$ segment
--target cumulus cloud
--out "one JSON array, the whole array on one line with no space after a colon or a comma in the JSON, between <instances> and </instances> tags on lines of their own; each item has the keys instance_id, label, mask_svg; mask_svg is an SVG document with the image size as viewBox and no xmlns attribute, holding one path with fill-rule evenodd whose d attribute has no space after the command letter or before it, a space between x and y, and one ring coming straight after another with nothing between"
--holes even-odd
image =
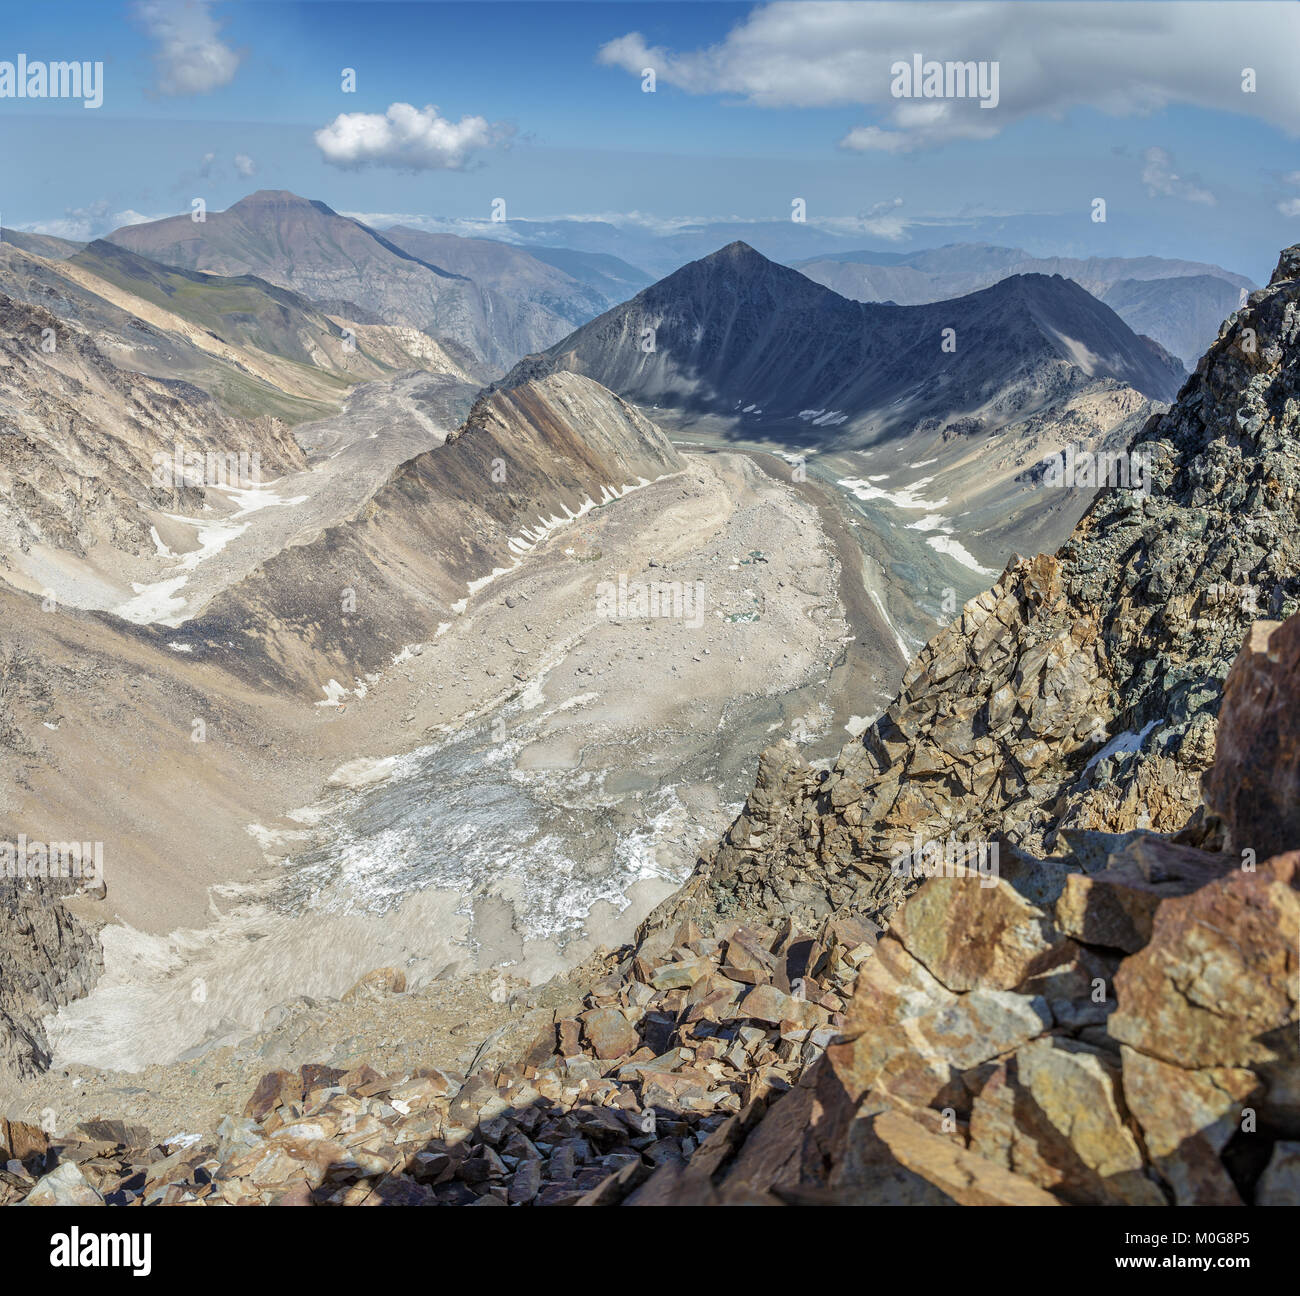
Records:
<instances>
[{"instance_id":1,"label":"cumulus cloud","mask_svg":"<svg viewBox=\"0 0 1300 1296\"><path fill-rule=\"evenodd\" d=\"M253 176L257 170L256 164L252 158L245 154L235 154L233 161L236 169L240 176L247 178Z\"/></svg>"},{"instance_id":2,"label":"cumulus cloud","mask_svg":"<svg viewBox=\"0 0 1300 1296\"><path fill-rule=\"evenodd\" d=\"M435 106L418 109L407 103L392 103L385 113L345 113L315 132L314 139L326 162L342 168L358 168L373 165L405 170L462 170L476 152L507 142L514 132L507 126L490 123L481 116L463 116L458 123L440 116Z\"/></svg>"},{"instance_id":3,"label":"cumulus cloud","mask_svg":"<svg viewBox=\"0 0 1300 1296\"><path fill-rule=\"evenodd\" d=\"M153 58L155 66L155 90L163 95L182 96L206 93L227 84L233 79L244 56L242 52L232 49L220 39L220 26L211 14L207 0L138 0L134 9L135 16L150 37L159 44Z\"/></svg>"},{"instance_id":4,"label":"cumulus cloud","mask_svg":"<svg viewBox=\"0 0 1300 1296\"><path fill-rule=\"evenodd\" d=\"M1173 157L1165 148L1151 147L1144 151L1142 178L1150 197L1169 197L1212 206L1216 201L1214 194L1202 187L1195 177L1185 178L1177 174Z\"/></svg>"},{"instance_id":5,"label":"cumulus cloud","mask_svg":"<svg viewBox=\"0 0 1300 1296\"><path fill-rule=\"evenodd\" d=\"M147 222L160 217L145 215L132 209L117 210L105 199L84 207L66 209L61 217L27 224L19 227L25 231L49 235L80 242L88 242L125 226Z\"/></svg>"},{"instance_id":6,"label":"cumulus cloud","mask_svg":"<svg viewBox=\"0 0 1300 1296\"><path fill-rule=\"evenodd\" d=\"M1035 115L1057 118L1072 108L1087 105L1114 116L1146 115L1172 104L1190 104L1257 117L1294 135L1300 122L1300 83L1291 66L1293 51L1300 46L1300 6L1246 0L1230 5L1204 5L1188 0L1152 3L1145 0L1078 0L972 3L842 3L831 0L781 0L755 9L716 44L687 52L649 45L639 32L628 33L600 47L598 61L640 77L644 68L654 68L658 81L692 93L730 95L763 107L862 106L872 115L839 141L847 149L893 153L995 135L1013 123ZM928 61L998 61L1000 78L998 107L983 110L976 99L928 100L892 97L891 64L911 60L916 52ZM1256 70L1258 92L1242 93L1242 69Z\"/></svg>"}]
</instances>

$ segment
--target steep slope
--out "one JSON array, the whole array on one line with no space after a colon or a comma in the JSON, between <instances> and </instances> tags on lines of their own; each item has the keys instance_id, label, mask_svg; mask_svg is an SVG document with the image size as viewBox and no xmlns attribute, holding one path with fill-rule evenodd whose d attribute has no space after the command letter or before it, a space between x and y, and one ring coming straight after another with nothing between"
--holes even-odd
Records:
<instances>
[{"instance_id":1,"label":"steep slope","mask_svg":"<svg viewBox=\"0 0 1300 1296\"><path fill-rule=\"evenodd\" d=\"M904 435L928 416L948 425L977 416L986 425L1041 405L1097 379L1115 379L1157 400L1170 397L1181 379L1182 369L1154 344L1133 334L1114 313L1070 281L1036 276L1016 277L968 297L931 306L901 307L850 302L738 242L691 264L583 327L548 351L521 362L501 383L505 388L531 376L566 369L585 374L640 403L736 415L754 414L753 427L800 429L800 412L834 413L834 444L861 444Z\"/></svg>"},{"instance_id":2,"label":"steep slope","mask_svg":"<svg viewBox=\"0 0 1300 1296\"><path fill-rule=\"evenodd\" d=\"M347 371L349 353L343 350L342 328L330 321L305 298L250 275L225 277L175 269L132 253L106 240L96 240L68 260L64 270L78 268L131 294L163 308L221 337L223 341L337 373ZM368 378L378 376L381 371L377 367L356 376Z\"/></svg>"},{"instance_id":3,"label":"steep slope","mask_svg":"<svg viewBox=\"0 0 1300 1296\"><path fill-rule=\"evenodd\" d=\"M0 243L7 243L32 254L55 260L69 257L81 249L84 244L54 236L7 229L0 231Z\"/></svg>"},{"instance_id":4,"label":"steep slope","mask_svg":"<svg viewBox=\"0 0 1300 1296\"><path fill-rule=\"evenodd\" d=\"M250 276L236 279L175 270L100 240L57 262L0 247L0 288L17 300L48 309L90 336L115 365L165 379L184 379L202 388L233 414L251 417L270 414L294 424L336 410L351 387L416 367L454 375L469 385L482 381L482 372L467 373L431 338L410 327L375 326L327 316L302 298Z\"/></svg>"},{"instance_id":5,"label":"steep slope","mask_svg":"<svg viewBox=\"0 0 1300 1296\"><path fill-rule=\"evenodd\" d=\"M92 574L98 562L111 571L126 557L154 553L150 511L179 506L198 509L205 499L201 485L161 485L155 479L156 455L171 463L178 443L195 455L256 456L260 472L268 479L304 462L288 428L274 418L247 420L227 415L208 394L183 381L158 379L117 368L89 335L59 316L0 294L3 339L0 343L0 415L5 435L0 438L0 573L14 585L39 592L50 586L64 599L69 558L87 560Z\"/></svg>"},{"instance_id":6,"label":"steep slope","mask_svg":"<svg viewBox=\"0 0 1300 1296\"><path fill-rule=\"evenodd\" d=\"M1214 723L1222 682L1254 618L1289 616L1300 601L1300 430L1295 392L1300 391L1300 249L1289 249L1269 285L1234 315L1171 411L1148 421L1131 448L1148 462L1154 489L1148 497L1116 487L1100 493L1058 555L1014 560L994 587L968 604L957 621L934 638L910 667L896 702L822 775L808 768L788 745L765 752L754 798L682 902L823 913L844 904L886 915L907 888L891 871L894 846L914 840L1005 840L1023 850L1052 850L1067 830L1185 829L1199 803L1198 780L1214 755Z\"/></svg>"},{"instance_id":7,"label":"steep slope","mask_svg":"<svg viewBox=\"0 0 1300 1296\"><path fill-rule=\"evenodd\" d=\"M427 641L460 610L467 595L521 562L552 531L644 483L681 469L681 459L659 430L619 397L577 375L559 374L479 399L463 426L440 446L404 462L359 513L309 542L287 548L211 603L201 617L183 625L177 639L192 652L220 660L234 673L300 689L317 700L332 678L350 688L410 643Z\"/></svg>"},{"instance_id":8,"label":"steep slope","mask_svg":"<svg viewBox=\"0 0 1300 1296\"><path fill-rule=\"evenodd\" d=\"M1240 305L1245 289L1226 279L1211 275L1190 275L1149 279L1120 279L1107 286L1099 297L1136 331L1155 338L1189 367L1193 368L1222 321Z\"/></svg>"},{"instance_id":9,"label":"steep slope","mask_svg":"<svg viewBox=\"0 0 1300 1296\"><path fill-rule=\"evenodd\" d=\"M9 329L0 374L0 418L7 434L0 442L0 576L14 586L80 607L113 609L138 622L174 618L251 562L298 524L328 525L404 458L439 441L468 410L483 374L462 368L437 341L413 328L361 324L323 315L302 298L254 278L229 279L164 267L113 245L99 242L63 261L50 261L8 244L0 246L0 295ZM341 437L312 421L338 412L347 401L351 434ZM289 427L297 424L311 443L331 443L310 465ZM294 490L271 486L291 474Z\"/></svg>"},{"instance_id":10,"label":"steep slope","mask_svg":"<svg viewBox=\"0 0 1300 1296\"><path fill-rule=\"evenodd\" d=\"M1032 274L1060 275L1071 279L1110 306L1137 333L1150 336L1191 369L1217 333L1219 322L1239 305L1243 294L1255 287L1247 278L1213 265L1155 257L1034 257L1022 250L982 244L959 244L901 254L862 252L834 253L793 263L802 273L852 300L921 304L969 294L1013 275ZM1118 284L1130 280L1147 286L1123 290L1111 297Z\"/></svg>"},{"instance_id":11,"label":"steep slope","mask_svg":"<svg viewBox=\"0 0 1300 1296\"><path fill-rule=\"evenodd\" d=\"M398 225L384 230L384 237L404 251L464 276L474 285L479 330L484 336L490 334L496 347L495 355L514 359L550 345L632 293L607 294L522 249L494 241L425 232Z\"/></svg>"}]
</instances>

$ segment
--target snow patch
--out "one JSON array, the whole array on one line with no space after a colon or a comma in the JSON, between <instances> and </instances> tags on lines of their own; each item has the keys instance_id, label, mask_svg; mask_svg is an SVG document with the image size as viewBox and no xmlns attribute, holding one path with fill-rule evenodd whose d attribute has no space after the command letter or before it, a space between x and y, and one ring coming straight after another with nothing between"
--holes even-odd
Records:
<instances>
[{"instance_id":1,"label":"snow patch","mask_svg":"<svg viewBox=\"0 0 1300 1296\"><path fill-rule=\"evenodd\" d=\"M861 501L882 500L898 508L933 511L947 504L947 497L932 501L921 499L917 494L932 483L934 477L926 477L895 491L887 491L871 483L887 479L885 475L865 479L857 478L839 479L838 484L850 490Z\"/></svg>"},{"instance_id":2,"label":"snow patch","mask_svg":"<svg viewBox=\"0 0 1300 1296\"><path fill-rule=\"evenodd\" d=\"M1084 769L1085 774L1089 772L1102 760L1118 754L1130 754L1139 751L1149 733L1164 722L1161 718L1150 722L1139 732L1127 731L1115 737L1090 758Z\"/></svg>"},{"instance_id":3,"label":"snow patch","mask_svg":"<svg viewBox=\"0 0 1300 1296\"><path fill-rule=\"evenodd\" d=\"M999 574L996 570L983 567L977 561L961 543L945 535L929 536L926 541L932 548L952 558L969 569L981 575L994 576Z\"/></svg>"}]
</instances>

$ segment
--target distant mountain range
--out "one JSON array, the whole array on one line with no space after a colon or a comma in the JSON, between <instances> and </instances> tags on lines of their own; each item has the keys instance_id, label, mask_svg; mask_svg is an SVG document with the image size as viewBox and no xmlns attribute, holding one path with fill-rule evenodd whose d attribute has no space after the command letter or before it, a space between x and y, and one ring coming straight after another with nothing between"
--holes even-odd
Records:
<instances>
[{"instance_id":1,"label":"distant mountain range","mask_svg":"<svg viewBox=\"0 0 1300 1296\"><path fill-rule=\"evenodd\" d=\"M420 226L451 235L472 235L521 247L538 256L557 245L581 254L611 256L634 272L623 276L628 283L643 276L623 297L732 241L743 241L770 259L798 269L852 300L921 304L965 295L1014 274L1062 274L1112 305L1134 330L1151 336L1191 369L1217 333L1219 324L1256 285L1244 276L1212 264L1151 256L1083 258L1033 254L1018 247L975 241L909 251L876 251L854 246L863 231L788 220L706 221L661 229L642 223L589 220L511 220L503 223L425 218ZM1168 285L1146 289L1140 306L1129 292L1111 299L1106 295L1123 280Z\"/></svg>"},{"instance_id":2,"label":"distant mountain range","mask_svg":"<svg viewBox=\"0 0 1300 1296\"><path fill-rule=\"evenodd\" d=\"M186 215L124 227L109 235L109 241L169 266L229 276L255 274L269 283L295 291L335 313L387 324L411 326L468 348L482 362L499 371L526 353L546 347L623 296L637 279L609 258L581 259L562 253L551 262L505 244L430 234L400 227L382 234L315 201L283 191L257 191L223 212L209 212L201 223Z\"/></svg>"},{"instance_id":3,"label":"distant mountain range","mask_svg":"<svg viewBox=\"0 0 1300 1296\"><path fill-rule=\"evenodd\" d=\"M868 304L849 300L738 242L683 268L512 369L503 386L562 369L581 373L642 404L727 415L752 432L786 426L819 431L839 446L862 445L903 435L928 422L970 433L985 431L1094 380L1111 379L1155 400L1171 400L1185 375L1180 364L1149 339L1138 336L1109 308L1068 278L1038 274L1017 275L955 300L923 305Z\"/></svg>"},{"instance_id":4,"label":"distant mountain range","mask_svg":"<svg viewBox=\"0 0 1300 1296\"><path fill-rule=\"evenodd\" d=\"M578 326L661 278L731 242L741 241L851 300L920 305L964 296L1013 275L1036 273L1069 277L1113 308L1136 332L1152 337L1191 369L1230 312L1256 287L1244 276L1208 263L1153 257L1039 257L1019 248L978 241L903 252L854 249L862 231L786 220L705 221L671 226L586 219L484 221L427 217L375 227L288 192L264 190L195 222L188 214L118 229L107 240L173 267L231 276L250 274L299 293L327 312L363 322L407 325L464 348L500 373L526 354L548 348ZM66 259L82 245L45 235L5 230L2 240L46 258Z\"/></svg>"},{"instance_id":5,"label":"distant mountain range","mask_svg":"<svg viewBox=\"0 0 1300 1296\"><path fill-rule=\"evenodd\" d=\"M1020 250L984 244L957 244L940 248L900 254L863 251L840 252L795 262L795 268L845 297L860 301L892 301L902 305L929 303L973 292L1016 274L1065 275L1108 304L1136 331L1153 338L1191 369L1214 338L1223 319L1238 307L1255 285L1244 277L1208 264L1151 257L1036 258Z\"/></svg>"}]
</instances>

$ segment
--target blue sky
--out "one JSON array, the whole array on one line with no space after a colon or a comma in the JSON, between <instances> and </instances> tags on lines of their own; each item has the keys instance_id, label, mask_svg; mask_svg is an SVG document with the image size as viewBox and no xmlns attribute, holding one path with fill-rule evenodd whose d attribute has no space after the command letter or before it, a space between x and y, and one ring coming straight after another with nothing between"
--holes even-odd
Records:
<instances>
[{"instance_id":1,"label":"blue sky","mask_svg":"<svg viewBox=\"0 0 1300 1296\"><path fill-rule=\"evenodd\" d=\"M187 210L194 196L219 209L255 188L285 188L363 215L486 220L493 198L505 197L510 217L614 216L655 228L681 219L788 219L792 198L805 199L810 222L857 223L859 247L902 250L979 237L1068 254L1151 254L1209 260L1262 280L1282 246L1300 239L1300 81L1289 64L1300 44L1300 7L1292 4L913 4L378 3L51 2L8 10L0 59L90 59L104 62L104 106L89 111L78 102L0 98L6 182L0 192L3 224L90 237L130 220ZM931 57L999 61L1001 98L997 108L900 100L889 93L891 59L911 49ZM642 93L640 69L656 67L656 93ZM341 91L342 68L356 68L356 93ZM1256 68L1257 90L1243 92L1241 69ZM1107 200L1106 223L1090 219L1095 197Z\"/></svg>"}]
</instances>

